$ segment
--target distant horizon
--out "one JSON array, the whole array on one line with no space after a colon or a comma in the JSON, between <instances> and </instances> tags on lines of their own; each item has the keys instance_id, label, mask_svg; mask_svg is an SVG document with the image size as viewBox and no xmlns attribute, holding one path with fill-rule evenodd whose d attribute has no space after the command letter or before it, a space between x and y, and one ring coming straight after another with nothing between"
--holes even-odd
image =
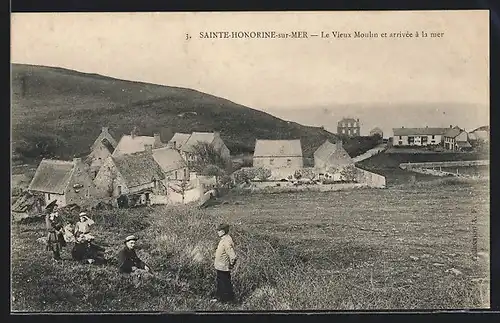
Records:
<instances>
[{"instance_id":1,"label":"distant horizon","mask_svg":"<svg viewBox=\"0 0 500 323\"><path fill-rule=\"evenodd\" d=\"M382 129L384 133L384 137L391 137L386 134L394 129L403 126L407 128L425 128L425 126L440 128L444 128L449 127L442 122L435 123L429 122L423 125L412 123L395 126L371 125L368 130L365 123L367 118L359 117L359 111L365 112L371 109L388 108L393 105L412 107L419 106L423 109L436 105L441 106L459 106L466 107L475 106L489 109L489 106L465 102L393 102L357 102L324 104L317 106L288 106L288 108L276 107L272 107L264 110L243 104L231 98L221 97L212 93L205 92L199 89L165 84L160 84L131 79L125 79L92 71L84 70L78 70L56 65L44 65L16 62L12 62L11 65L21 65L48 68L61 69L78 73L92 75L97 75L108 78L124 81L169 87L175 87L193 90L227 100L236 104L244 106L255 110L262 111L286 121L296 122L306 126L323 127L330 132L335 134L337 133L336 124L327 126L314 121L310 122L301 117L314 117L314 113L325 111L329 114L337 108L344 108L349 107L357 109L358 113L350 113L343 110L342 115L335 120L339 121L343 118L351 118L360 119L361 125L361 135L368 135L373 128L378 127ZM489 125L489 121L484 123L478 122L467 126L454 123L467 131L470 131L485 125ZM294 118L297 111L303 112L308 111L307 115ZM323 114L319 119L324 122L325 117Z\"/></svg>"}]
</instances>

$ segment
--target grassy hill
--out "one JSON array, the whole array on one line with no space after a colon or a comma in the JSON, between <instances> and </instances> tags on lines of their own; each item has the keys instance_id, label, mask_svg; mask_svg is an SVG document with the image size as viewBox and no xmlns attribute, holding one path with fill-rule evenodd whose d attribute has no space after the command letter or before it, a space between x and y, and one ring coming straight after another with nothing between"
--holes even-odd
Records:
<instances>
[{"instance_id":1,"label":"grassy hill","mask_svg":"<svg viewBox=\"0 0 500 323\"><path fill-rule=\"evenodd\" d=\"M264 112L246 107L224 99L190 89L157 85L121 80L94 74L88 74L60 68L12 64L12 131L13 161L29 163L43 156L65 158L87 153L90 146L98 135L102 126L108 126L117 140L125 133L129 133L134 126L138 127L140 134L149 135L156 131L160 132L163 141L168 141L175 132L208 131L220 131L223 138L233 154L248 153L253 151L256 138L267 139L301 139L305 157L310 157L316 148L326 139L335 140L336 135L317 127L310 127L282 120ZM363 137L346 141L345 146L350 155L356 155L365 151L373 146L372 137Z\"/></svg>"}]
</instances>

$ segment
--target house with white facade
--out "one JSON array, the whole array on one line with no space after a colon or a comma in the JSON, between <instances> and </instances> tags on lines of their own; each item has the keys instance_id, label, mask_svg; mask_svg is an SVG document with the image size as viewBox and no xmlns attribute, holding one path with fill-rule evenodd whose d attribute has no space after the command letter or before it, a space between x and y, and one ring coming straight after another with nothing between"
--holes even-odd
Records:
<instances>
[{"instance_id":1,"label":"house with white facade","mask_svg":"<svg viewBox=\"0 0 500 323\"><path fill-rule=\"evenodd\" d=\"M300 139L288 140L269 140L257 139L256 141L253 158L253 167L263 167L271 170L271 179L278 180L282 179L294 174L296 170L303 168L303 157L301 143Z\"/></svg>"},{"instance_id":2,"label":"house with white facade","mask_svg":"<svg viewBox=\"0 0 500 323\"><path fill-rule=\"evenodd\" d=\"M449 129L447 128L426 127L422 128L408 128L403 127L399 128L393 128L393 138L392 143L394 147L401 146L419 146L440 145L443 141L445 132Z\"/></svg>"}]
</instances>

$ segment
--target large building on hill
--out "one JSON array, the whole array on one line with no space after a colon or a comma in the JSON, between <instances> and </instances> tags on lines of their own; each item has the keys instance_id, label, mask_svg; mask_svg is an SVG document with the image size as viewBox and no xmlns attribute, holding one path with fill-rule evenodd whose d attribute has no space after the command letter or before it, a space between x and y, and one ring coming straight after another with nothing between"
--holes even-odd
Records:
<instances>
[{"instance_id":1,"label":"large building on hill","mask_svg":"<svg viewBox=\"0 0 500 323\"><path fill-rule=\"evenodd\" d=\"M115 157L127 154L131 154L139 152L144 151L146 145L151 145L154 149L161 148L166 146L166 144L162 143L159 133L154 133L153 137L149 136L144 136L138 135L136 128L133 129L130 135L123 135L117 145L112 155Z\"/></svg>"},{"instance_id":2,"label":"large building on hill","mask_svg":"<svg viewBox=\"0 0 500 323\"><path fill-rule=\"evenodd\" d=\"M344 118L338 122L337 127L337 134L341 135L350 136L360 136L360 124L359 119L349 118Z\"/></svg>"},{"instance_id":3,"label":"large building on hill","mask_svg":"<svg viewBox=\"0 0 500 323\"><path fill-rule=\"evenodd\" d=\"M272 175L271 176L272 179L281 179L294 174L295 172L303 167L303 157L301 143L300 139L292 140L265 140L257 139L256 141L253 158L253 167L263 167L271 170Z\"/></svg>"},{"instance_id":4,"label":"large building on hill","mask_svg":"<svg viewBox=\"0 0 500 323\"><path fill-rule=\"evenodd\" d=\"M45 206L56 200L60 207L71 204L76 204L80 205L84 204L97 196L96 188L89 173L88 166L83 162L81 158L74 158L73 161L54 160L48 159L43 159L39 165L33 178L27 190L33 193L43 195Z\"/></svg>"}]
</instances>

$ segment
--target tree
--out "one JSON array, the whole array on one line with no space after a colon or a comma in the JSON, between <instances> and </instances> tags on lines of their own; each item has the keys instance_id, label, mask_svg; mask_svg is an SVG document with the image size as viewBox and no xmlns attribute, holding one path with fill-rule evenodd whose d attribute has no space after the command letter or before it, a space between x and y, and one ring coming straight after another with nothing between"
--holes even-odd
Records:
<instances>
[{"instance_id":1,"label":"tree","mask_svg":"<svg viewBox=\"0 0 500 323\"><path fill-rule=\"evenodd\" d=\"M218 188L220 178L226 174L226 172L222 169L219 167L215 165L209 164L210 165L206 165L201 172L202 175L207 176L214 176L216 180L216 184Z\"/></svg>"},{"instance_id":2,"label":"tree","mask_svg":"<svg viewBox=\"0 0 500 323\"><path fill-rule=\"evenodd\" d=\"M175 193L180 194L181 194L182 198L182 202L184 205L185 198L185 194L188 189L189 191L190 185L190 184L187 180L183 179L181 183L178 185L171 185L170 187Z\"/></svg>"},{"instance_id":3,"label":"tree","mask_svg":"<svg viewBox=\"0 0 500 323\"><path fill-rule=\"evenodd\" d=\"M255 170L252 168L242 168L233 173L233 177L236 183L239 184L248 182L254 179L256 174L255 175Z\"/></svg>"},{"instance_id":4,"label":"tree","mask_svg":"<svg viewBox=\"0 0 500 323\"><path fill-rule=\"evenodd\" d=\"M268 169L263 167L258 167L254 169L254 173L252 179L256 177L260 180L263 181L265 181L270 178L272 174L271 170Z\"/></svg>"},{"instance_id":5,"label":"tree","mask_svg":"<svg viewBox=\"0 0 500 323\"><path fill-rule=\"evenodd\" d=\"M313 180L314 179L316 175L313 169L311 168L303 168L296 171L295 170L294 177L297 179L305 178L311 180Z\"/></svg>"},{"instance_id":6,"label":"tree","mask_svg":"<svg viewBox=\"0 0 500 323\"><path fill-rule=\"evenodd\" d=\"M222 156L220 152L212 145L208 143L204 142L199 142L194 145L192 153L195 157L195 161L191 164L197 172L202 172L205 167L209 165L213 165L219 167L220 169L228 171L229 170L229 166L226 160Z\"/></svg>"}]
</instances>

